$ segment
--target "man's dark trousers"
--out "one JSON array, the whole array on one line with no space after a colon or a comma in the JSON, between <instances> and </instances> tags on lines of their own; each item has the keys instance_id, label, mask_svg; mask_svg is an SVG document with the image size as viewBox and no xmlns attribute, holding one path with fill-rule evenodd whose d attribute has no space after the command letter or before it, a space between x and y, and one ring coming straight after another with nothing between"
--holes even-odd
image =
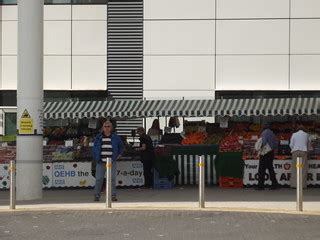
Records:
<instances>
[{"instance_id":1,"label":"man's dark trousers","mask_svg":"<svg viewBox=\"0 0 320 240\"><path fill-rule=\"evenodd\" d=\"M264 188L264 186L266 170L268 170L270 177L271 183L272 181L272 186L276 187L278 184L275 174L273 163L274 157L274 151L271 151L264 155L261 155L260 157L258 173L258 187L260 188Z\"/></svg>"}]
</instances>

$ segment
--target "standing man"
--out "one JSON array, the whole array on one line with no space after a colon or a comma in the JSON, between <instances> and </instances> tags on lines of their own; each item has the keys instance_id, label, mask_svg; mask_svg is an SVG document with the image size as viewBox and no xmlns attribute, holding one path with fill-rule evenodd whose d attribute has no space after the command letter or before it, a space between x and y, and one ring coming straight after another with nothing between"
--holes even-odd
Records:
<instances>
[{"instance_id":1,"label":"standing man","mask_svg":"<svg viewBox=\"0 0 320 240\"><path fill-rule=\"evenodd\" d=\"M153 175L152 171L153 163L155 156L153 145L153 143L150 137L146 133L144 128L142 127L138 127L137 129L137 133L139 136L140 143L140 147L135 150L140 151L141 155L141 162L143 163L145 182L145 187L152 188L153 186Z\"/></svg>"},{"instance_id":2,"label":"standing man","mask_svg":"<svg viewBox=\"0 0 320 240\"><path fill-rule=\"evenodd\" d=\"M292 188L296 188L297 182L297 169L296 171L297 158L300 157L302 158L303 169L302 172L303 184L303 188L307 188L307 162L308 152L310 144L310 138L308 133L306 133L304 128L301 124L296 131L292 136L290 141L290 145L292 156L292 163L291 172L290 187Z\"/></svg>"},{"instance_id":3,"label":"standing man","mask_svg":"<svg viewBox=\"0 0 320 240\"><path fill-rule=\"evenodd\" d=\"M259 167L258 172L258 185L256 189L257 190L264 190L265 186L265 184L264 186L266 172L267 168L270 176L270 180L272 181L272 186L269 188L272 190L279 188L279 186L276 178L273 164L274 156L274 152L277 148L277 140L275 135L270 128L270 124L266 124L265 123L263 132L261 134L262 143L262 147L267 145L268 144L270 148L268 152L263 155L260 155Z\"/></svg>"},{"instance_id":4,"label":"standing man","mask_svg":"<svg viewBox=\"0 0 320 240\"><path fill-rule=\"evenodd\" d=\"M119 136L112 132L113 128L113 125L109 119L103 122L102 128L102 132L97 135L94 142L93 151L94 158L96 162L96 181L94 191L94 201L99 201L105 175L107 158L111 158L112 160L112 201L117 201L116 194L116 161L121 155L123 151L123 144Z\"/></svg>"}]
</instances>

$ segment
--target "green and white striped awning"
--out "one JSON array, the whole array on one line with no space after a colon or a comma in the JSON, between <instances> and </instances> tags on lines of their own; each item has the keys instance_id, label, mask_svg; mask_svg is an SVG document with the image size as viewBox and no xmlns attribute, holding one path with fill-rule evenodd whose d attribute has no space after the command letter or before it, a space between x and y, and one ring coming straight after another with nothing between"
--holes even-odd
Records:
<instances>
[{"instance_id":1,"label":"green and white striped awning","mask_svg":"<svg viewBox=\"0 0 320 240\"><path fill-rule=\"evenodd\" d=\"M62 119L110 117L117 118L159 117L168 117L172 116L189 117L235 116L249 116L304 115L316 115L320 114L320 98L268 98L264 99L230 99L174 100L121 100L99 101L72 101L46 102L44 105L44 119Z\"/></svg>"}]
</instances>

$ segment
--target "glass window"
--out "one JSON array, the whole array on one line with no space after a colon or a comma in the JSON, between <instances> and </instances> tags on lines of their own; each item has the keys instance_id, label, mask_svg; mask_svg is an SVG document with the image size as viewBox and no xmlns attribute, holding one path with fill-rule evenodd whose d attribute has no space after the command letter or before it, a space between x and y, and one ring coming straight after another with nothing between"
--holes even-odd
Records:
<instances>
[{"instance_id":1,"label":"glass window","mask_svg":"<svg viewBox=\"0 0 320 240\"><path fill-rule=\"evenodd\" d=\"M17 0L0 0L0 3L4 5L10 5L17 4Z\"/></svg>"},{"instance_id":2,"label":"glass window","mask_svg":"<svg viewBox=\"0 0 320 240\"><path fill-rule=\"evenodd\" d=\"M16 129L17 114L15 113L5 113L5 133L6 137L8 135L16 135L16 132L17 128Z\"/></svg>"}]
</instances>

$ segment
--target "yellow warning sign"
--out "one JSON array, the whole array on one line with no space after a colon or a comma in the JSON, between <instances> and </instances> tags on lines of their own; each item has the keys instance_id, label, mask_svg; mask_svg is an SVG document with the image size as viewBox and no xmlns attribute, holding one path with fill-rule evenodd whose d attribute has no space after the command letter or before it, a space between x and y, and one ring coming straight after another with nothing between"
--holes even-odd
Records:
<instances>
[{"instance_id":1,"label":"yellow warning sign","mask_svg":"<svg viewBox=\"0 0 320 240\"><path fill-rule=\"evenodd\" d=\"M28 113L27 109L25 109L21 117L22 118L31 118L30 114Z\"/></svg>"},{"instance_id":2,"label":"yellow warning sign","mask_svg":"<svg viewBox=\"0 0 320 240\"><path fill-rule=\"evenodd\" d=\"M28 109L25 109L20 119L19 126L19 134L33 134L33 120L27 110Z\"/></svg>"}]
</instances>

